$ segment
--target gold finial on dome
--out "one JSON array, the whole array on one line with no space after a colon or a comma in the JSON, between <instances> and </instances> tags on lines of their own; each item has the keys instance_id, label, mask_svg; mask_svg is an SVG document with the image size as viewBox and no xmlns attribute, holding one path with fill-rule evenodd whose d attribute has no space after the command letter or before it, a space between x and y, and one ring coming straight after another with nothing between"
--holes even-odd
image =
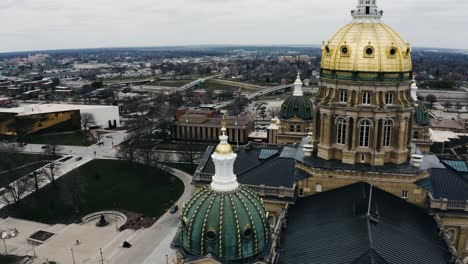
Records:
<instances>
[{"instance_id":1,"label":"gold finial on dome","mask_svg":"<svg viewBox=\"0 0 468 264\"><path fill-rule=\"evenodd\" d=\"M226 125L225 115L223 114L222 118L221 127L221 135L219 136L220 142L215 149L216 153L221 154L231 154L232 152L232 147L228 142L228 137L226 134L227 130Z\"/></svg>"}]
</instances>

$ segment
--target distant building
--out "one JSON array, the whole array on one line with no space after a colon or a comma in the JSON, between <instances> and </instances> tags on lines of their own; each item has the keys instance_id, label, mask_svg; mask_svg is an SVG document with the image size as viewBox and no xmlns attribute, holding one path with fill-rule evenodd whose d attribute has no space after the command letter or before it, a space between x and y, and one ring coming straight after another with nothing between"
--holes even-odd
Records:
<instances>
[{"instance_id":1,"label":"distant building","mask_svg":"<svg viewBox=\"0 0 468 264\"><path fill-rule=\"evenodd\" d=\"M21 135L29 135L37 132L56 131L66 131L77 130L81 128L80 118L82 113L88 113L93 114L96 124L92 127L109 128L120 127L120 120L118 106L84 105L58 104L37 104L35 105L25 105L20 107L10 108L0 108L0 135L16 136Z\"/></svg>"},{"instance_id":2,"label":"distant building","mask_svg":"<svg viewBox=\"0 0 468 264\"><path fill-rule=\"evenodd\" d=\"M195 141L206 142L217 142L220 134L219 128L222 120L222 116L220 112L209 107L205 108L181 108L176 111L176 120L174 128L174 135L177 140ZM230 142L242 144L248 142L248 136L254 129L254 122L248 116L226 116L226 127Z\"/></svg>"}]
</instances>

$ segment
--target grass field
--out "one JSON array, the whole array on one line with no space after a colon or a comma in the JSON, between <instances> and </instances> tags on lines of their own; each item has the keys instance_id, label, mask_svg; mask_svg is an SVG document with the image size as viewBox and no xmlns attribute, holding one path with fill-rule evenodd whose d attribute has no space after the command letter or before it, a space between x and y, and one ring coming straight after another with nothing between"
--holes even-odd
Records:
<instances>
[{"instance_id":1,"label":"grass field","mask_svg":"<svg viewBox=\"0 0 468 264\"><path fill-rule=\"evenodd\" d=\"M31 135L25 138L25 142L33 144L55 144L62 145L83 146L90 146L95 142L89 141L88 137L88 133L84 131L74 131L76 132L65 133L53 134Z\"/></svg>"},{"instance_id":2,"label":"grass field","mask_svg":"<svg viewBox=\"0 0 468 264\"><path fill-rule=\"evenodd\" d=\"M0 255L0 264L15 264L19 263L22 258L22 257L15 256L11 255Z\"/></svg>"},{"instance_id":3,"label":"grass field","mask_svg":"<svg viewBox=\"0 0 468 264\"><path fill-rule=\"evenodd\" d=\"M158 218L180 197L184 189L183 183L176 177L154 168L141 165L133 165L125 161L111 160L94 160L63 176L56 182L56 186L50 185L43 188L37 193L27 197L18 205L12 205L0 210L0 215L4 217L9 216L51 224L79 222L81 217L90 213L108 209L124 210L142 214L146 216Z\"/></svg>"},{"instance_id":4,"label":"grass field","mask_svg":"<svg viewBox=\"0 0 468 264\"><path fill-rule=\"evenodd\" d=\"M181 170L191 175L193 175L194 174L196 169L198 165L197 164L181 163L173 163L167 162L169 163L165 163L166 166Z\"/></svg>"}]
</instances>

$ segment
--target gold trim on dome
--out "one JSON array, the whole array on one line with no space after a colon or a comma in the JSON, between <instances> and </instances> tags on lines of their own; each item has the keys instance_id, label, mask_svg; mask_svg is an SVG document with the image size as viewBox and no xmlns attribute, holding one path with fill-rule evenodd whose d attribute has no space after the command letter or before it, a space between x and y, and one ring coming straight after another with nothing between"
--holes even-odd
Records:
<instances>
[{"instance_id":1,"label":"gold trim on dome","mask_svg":"<svg viewBox=\"0 0 468 264\"><path fill-rule=\"evenodd\" d=\"M348 72L379 72L397 73L412 72L412 63L410 53L410 45L402 39L402 37L393 29L381 22L371 23L358 22L354 21L338 30L328 42L324 42L322 52L321 69L326 70ZM366 49L369 45L373 48L373 56L366 55ZM390 51L389 47L394 47L396 50L396 55L388 57ZM348 53L344 55L340 49L345 46L348 48ZM325 52L328 45L330 52Z\"/></svg>"}]
</instances>

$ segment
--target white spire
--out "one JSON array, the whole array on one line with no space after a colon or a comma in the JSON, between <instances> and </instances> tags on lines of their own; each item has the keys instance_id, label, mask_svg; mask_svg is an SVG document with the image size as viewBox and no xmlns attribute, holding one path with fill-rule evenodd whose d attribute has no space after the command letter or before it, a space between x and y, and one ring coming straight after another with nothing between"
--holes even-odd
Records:
<instances>
[{"instance_id":1,"label":"white spire","mask_svg":"<svg viewBox=\"0 0 468 264\"><path fill-rule=\"evenodd\" d=\"M411 96L416 103L418 101L417 96L417 92L418 88L416 80L413 78L411 86L411 90L410 92Z\"/></svg>"},{"instance_id":2,"label":"white spire","mask_svg":"<svg viewBox=\"0 0 468 264\"><path fill-rule=\"evenodd\" d=\"M383 15L383 11L378 9L376 2L376 0L358 0L358 4L357 8L351 11L352 17L353 17L355 21L362 22L372 22L379 21L380 19Z\"/></svg>"},{"instance_id":3,"label":"white spire","mask_svg":"<svg viewBox=\"0 0 468 264\"><path fill-rule=\"evenodd\" d=\"M298 71L296 82L295 80L294 87L294 91L293 96L303 96L302 86L303 84L301 80L300 74Z\"/></svg>"},{"instance_id":4,"label":"white spire","mask_svg":"<svg viewBox=\"0 0 468 264\"><path fill-rule=\"evenodd\" d=\"M211 186L212 190L219 192L228 192L236 190L239 186L236 175L234 173L234 163L237 156L232 150L232 148L228 142L228 137L226 134L226 126L223 115L223 123L221 131L222 135L219 136L220 142L215 151L211 156L213 161L215 165L215 175L213 176Z\"/></svg>"}]
</instances>

